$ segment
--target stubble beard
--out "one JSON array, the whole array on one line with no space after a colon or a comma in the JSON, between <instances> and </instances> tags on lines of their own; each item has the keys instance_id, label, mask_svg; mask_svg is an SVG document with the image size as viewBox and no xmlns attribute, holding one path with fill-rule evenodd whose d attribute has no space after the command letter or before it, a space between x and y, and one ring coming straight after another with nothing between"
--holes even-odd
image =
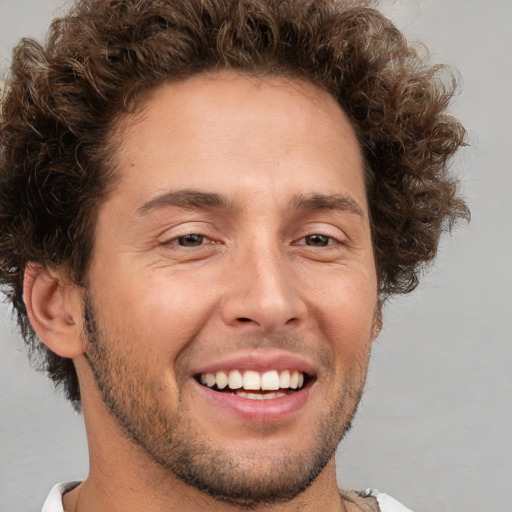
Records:
<instances>
[{"instance_id":1,"label":"stubble beard","mask_svg":"<svg viewBox=\"0 0 512 512\"><path fill-rule=\"evenodd\" d=\"M334 455L337 446L349 430L361 397L366 377L367 361L358 367L355 378L347 379L353 384L341 390L335 404L317 423L319 427L309 448L300 454L292 455L281 454L262 457L260 450L233 455L217 447L202 434L188 415L186 405L180 393L175 411L165 408L157 401L150 385L144 380L145 370L138 361L130 360L126 353L118 349L124 345L109 338L104 330L100 328L91 298L86 295L84 302L84 330L83 339L89 364L97 387L108 411L125 435L143 449L157 463L185 483L209 495L217 500L243 508L251 509L259 505L284 502L294 499L309 487Z\"/></svg>"}]
</instances>

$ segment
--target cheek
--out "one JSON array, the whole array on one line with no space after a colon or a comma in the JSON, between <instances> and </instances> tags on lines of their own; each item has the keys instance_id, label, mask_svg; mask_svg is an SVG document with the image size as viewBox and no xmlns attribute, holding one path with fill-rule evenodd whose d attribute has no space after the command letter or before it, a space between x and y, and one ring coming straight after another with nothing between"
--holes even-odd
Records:
<instances>
[{"instance_id":1,"label":"cheek","mask_svg":"<svg viewBox=\"0 0 512 512\"><path fill-rule=\"evenodd\" d=\"M338 269L324 275L310 273L310 278L302 279L301 286L305 300L309 303L310 309L315 311L314 315L321 319L325 327L341 328L348 334L354 334L359 331L368 332L373 320L377 301L377 291L376 278L373 272L369 271L352 272L346 269Z\"/></svg>"},{"instance_id":2,"label":"cheek","mask_svg":"<svg viewBox=\"0 0 512 512\"><path fill-rule=\"evenodd\" d=\"M305 287L305 296L309 297L308 307L321 336L326 339L333 353L337 366L345 367L352 365L356 359L362 364L367 359L372 339L376 318L377 302L376 281L371 273L363 273L356 276L346 273L338 272L324 280L323 287L318 279L309 287Z\"/></svg>"},{"instance_id":3,"label":"cheek","mask_svg":"<svg viewBox=\"0 0 512 512\"><path fill-rule=\"evenodd\" d=\"M137 279L116 279L112 286L101 286L102 293L98 297L98 306L104 325L108 326L110 334L122 339L135 350L144 350L144 357L148 357L150 353L158 354L167 360L173 360L186 344L199 332L214 308L214 298L208 289L200 286L201 280L196 280L169 273L163 270L149 272Z\"/></svg>"}]
</instances>

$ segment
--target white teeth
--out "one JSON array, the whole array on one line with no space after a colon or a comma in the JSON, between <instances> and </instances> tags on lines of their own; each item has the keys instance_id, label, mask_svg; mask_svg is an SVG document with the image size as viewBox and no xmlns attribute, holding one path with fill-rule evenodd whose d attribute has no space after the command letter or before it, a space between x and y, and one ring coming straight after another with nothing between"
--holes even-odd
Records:
<instances>
[{"instance_id":1,"label":"white teeth","mask_svg":"<svg viewBox=\"0 0 512 512\"><path fill-rule=\"evenodd\" d=\"M229 380L228 375L224 372L220 371L216 373L216 383L218 388L220 389L224 389L228 384Z\"/></svg>"},{"instance_id":2,"label":"white teeth","mask_svg":"<svg viewBox=\"0 0 512 512\"><path fill-rule=\"evenodd\" d=\"M298 385L299 375L297 371L295 371L291 374L290 379L290 388L295 389L297 389Z\"/></svg>"},{"instance_id":3,"label":"white teeth","mask_svg":"<svg viewBox=\"0 0 512 512\"><path fill-rule=\"evenodd\" d=\"M236 391L236 395L240 397L257 400L262 400L278 398L286 396L286 393L282 392L267 393L263 394L259 393L253 393L240 391Z\"/></svg>"},{"instance_id":4,"label":"white teeth","mask_svg":"<svg viewBox=\"0 0 512 512\"><path fill-rule=\"evenodd\" d=\"M229 388L233 390L241 388L243 384L243 381L241 373L237 370L233 370L229 372L229 376L228 383Z\"/></svg>"},{"instance_id":5,"label":"white teeth","mask_svg":"<svg viewBox=\"0 0 512 512\"><path fill-rule=\"evenodd\" d=\"M278 372L276 370L270 371L264 373L261 377L261 390L278 390L280 387L280 380Z\"/></svg>"},{"instance_id":6,"label":"white teeth","mask_svg":"<svg viewBox=\"0 0 512 512\"><path fill-rule=\"evenodd\" d=\"M287 370L283 371L282 371L280 375L280 388L285 388L285 389L290 387L290 372Z\"/></svg>"},{"instance_id":7,"label":"white teeth","mask_svg":"<svg viewBox=\"0 0 512 512\"><path fill-rule=\"evenodd\" d=\"M219 371L215 373L204 373L199 376L200 383L211 388L215 386L220 390L227 388L231 390L237 390L242 388L247 391L277 391L280 389L299 389L303 387L304 383L304 375L302 372L285 370L280 372L273 370L268 371L261 374L255 371L248 370L244 372L237 370L232 370L228 373L223 371ZM250 395L273 397L274 393L250 393ZM237 393L240 397L243 394ZM249 398L257 398L252 396Z\"/></svg>"},{"instance_id":8,"label":"white teeth","mask_svg":"<svg viewBox=\"0 0 512 512\"><path fill-rule=\"evenodd\" d=\"M258 393L245 392L241 391L237 391L236 394L236 395L240 397L252 399L259 400L263 399L263 395Z\"/></svg>"},{"instance_id":9,"label":"white teeth","mask_svg":"<svg viewBox=\"0 0 512 512\"><path fill-rule=\"evenodd\" d=\"M243 388L247 390L257 390L261 389L260 385L261 381L259 373L254 371L245 371L243 375Z\"/></svg>"}]
</instances>

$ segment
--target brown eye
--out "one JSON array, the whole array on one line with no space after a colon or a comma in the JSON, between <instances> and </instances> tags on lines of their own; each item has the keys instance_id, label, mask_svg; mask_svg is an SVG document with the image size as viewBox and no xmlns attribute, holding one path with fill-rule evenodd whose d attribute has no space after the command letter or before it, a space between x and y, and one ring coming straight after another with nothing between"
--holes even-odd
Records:
<instances>
[{"instance_id":1,"label":"brown eye","mask_svg":"<svg viewBox=\"0 0 512 512\"><path fill-rule=\"evenodd\" d=\"M323 247L328 246L331 242L331 237L319 234L315 234L307 236L304 239L306 245L317 247Z\"/></svg>"},{"instance_id":2,"label":"brown eye","mask_svg":"<svg viewBox=\"0 0 512 512\"><path fill-rule=\"evenodd\" d=\"M175 239L175 244L186 247L196 247L202 245L205 241L207 237L203 235L197 234L189 234L182 236Z\"/></svg>"}]
</instances>

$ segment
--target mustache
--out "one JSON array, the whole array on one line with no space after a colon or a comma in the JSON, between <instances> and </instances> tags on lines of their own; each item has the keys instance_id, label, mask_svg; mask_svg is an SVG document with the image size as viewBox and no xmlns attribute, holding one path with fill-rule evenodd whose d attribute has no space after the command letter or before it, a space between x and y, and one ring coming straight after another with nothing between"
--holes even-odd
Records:
<instances>
[{"instance_id":1,"label":"mustache","mask_svg":"<svg viewBox=\"0 0 512 512\"><path fill-rule=\"evenodd\" d=\"M334 358L331 347L324 342L307 339L302 335L294 333L273 333L268 335L260 333L249 333L231 337L224 337L220 340L215 340L210 343L194 339L190 341L177 358L178 366L188 367L200 355L204 356L205 351L213 359L221 359L227 355L248 350L280 350L298 356L306 357L322 368L332 368L334 364Z\"/></svg>"},{"instance_id":2,"label":"mustache","mask_svg":"<svg viewBox=\"0 0 512 512\"><path fill-rule=\"evenodd\" d=\"M183 347L175 361L177 375L185 376L185 369L191 367L194 361L204 356L205 352L213 359L225 357L234 353L249 350L268 350L277 349L301 357L306 357L319 367L329 371L335 367L335 358L332 348L324 341L310 339L301 334L290 332L279 332L266 334L261 332L252 332L234 336L222 336L222 339L204 340L199 340L197 336L192 337ZM82 340L86 349L84 354L88 360L88 351L100 349L105 356L111 356L113 348L107 332L103 330L98 321L97 314L90 294L86 293L83 298L83 313L84 327L82 335Z\"/></svg>"}]
</instances>

